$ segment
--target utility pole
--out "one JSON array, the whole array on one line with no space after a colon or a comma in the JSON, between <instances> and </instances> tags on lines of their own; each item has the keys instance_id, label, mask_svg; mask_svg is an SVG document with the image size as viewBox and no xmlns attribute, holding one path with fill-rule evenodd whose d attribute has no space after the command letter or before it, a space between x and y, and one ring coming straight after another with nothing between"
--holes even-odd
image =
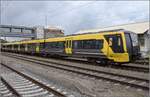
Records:
<instances>
[{"instance_id":1,"label":"utility pole","mask_svg":"<svg viewBox=\"0 0 150 97\"><path fill-rule=\"evenodd\" d=\"M2 63L2 59L1 52L1 48L2 44L1 46L2 41L1 38L1 34L0 37L0 63ZM0 68L1 70L1 66L0 64Z\"/></svg>"},{"instance_id":2,"label":"utility pole","mask_svg":"<svg viewBox=\"0 0 150 97\"><path fill-rule=\"evenodd\" d=\"M45 27L47 27L47 12L45 15Z\"/></svg>"}]
</instances>

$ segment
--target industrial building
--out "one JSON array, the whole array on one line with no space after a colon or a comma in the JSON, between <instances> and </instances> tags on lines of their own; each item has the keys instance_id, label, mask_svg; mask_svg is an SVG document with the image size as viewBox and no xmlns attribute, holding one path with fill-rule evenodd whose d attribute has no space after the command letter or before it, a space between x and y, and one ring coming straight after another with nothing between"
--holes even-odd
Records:
<instances>
[{"instance_id":1,"label":"industrial building","mask_svg":"<svg viewBox=\"0 0 150 97\"><path fill-rule=\"evenodd\" d=\"M57 27L50 27L46 28L43 26L38 26L30 27L22 26L6 25L0 25L0 37L3 37L4 39L8 39L9 42L9 40L11 41L9 38L10 37L15 37L10 39L12 39L12 41L14 40L18 41L16 40L20 40L24 39L22 40L37 39L41 39L53 37L57 37L64 36L63 30ZM20 38L22 39L17 39Z\"/></svg>"},{"instance_id":2,"label":"industrial building","mask_svg":"<svg viewBox=\"0 0 150 97\"><path fill-rule=\"evenodd\" d=\"M123 29L131 31L137 34L138 35L138 39L140 46L140 50L143 57L148 57L148 56L150 52L150 35L149 26L149 22L139 22L135 23L132 23L128 24L118 25L107 27L105 27L97 29L83 30L82 30L76 33L86 33L95 32L109 30L119 29Z\"/></svg>"},{"instance_id":3,"label":"industrial building","mask_svg":"<svg viewBox=\"0 0 150 97\"><path fill-rule=\"evenodd\" d=\"M35 27L34 27L36 34L36 38L38 39L42 39L54 37L59 37L64 36L64 34L63 30L57 27L54 27L50 26L46 28L45 28L42 26L37 26Z\"/></svg>"}]
</instances>

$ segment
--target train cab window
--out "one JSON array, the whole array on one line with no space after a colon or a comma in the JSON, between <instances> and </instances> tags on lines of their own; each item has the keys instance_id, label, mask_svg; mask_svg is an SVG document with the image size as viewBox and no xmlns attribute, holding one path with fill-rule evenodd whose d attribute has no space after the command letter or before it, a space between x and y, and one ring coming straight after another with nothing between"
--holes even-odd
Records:
<instances>
[{"instance_id":1,"label":"train cab window","mask_svg":"<svg viewBox=\"0 0 150 97\"><path fill-rule=\"evenodd\" d=\"M117 34L113 35L105 35L105 37L108 43L109 47L111 47L114 52L117 53L123 53L124 52L123 47L123 43L122 38L120 34Z\"/></svg>"},{"instance_id":2,"label":"train cab window","mask_svg":"<svg viewBox=\"0 0 150 97\"><path fill-rule=\"evenodd\" d=\"M113 46L112 45L113 38L110 37L108 41L109 46Z\"/></svg>"},{"instance_id":3,"label":"train cab window","mask_svg":"<svg viewBox=\"0 0 150 97\"><path fill-rule=\"evenodd\" d=\"M118 37L118 46L121 46L121 37Z\"/></svg>"}]
</instances>

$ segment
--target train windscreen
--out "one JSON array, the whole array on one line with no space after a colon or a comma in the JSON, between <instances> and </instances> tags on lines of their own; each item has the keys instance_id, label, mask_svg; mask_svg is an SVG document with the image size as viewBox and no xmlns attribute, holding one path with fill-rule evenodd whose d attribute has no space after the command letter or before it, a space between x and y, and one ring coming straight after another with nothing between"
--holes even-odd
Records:
<instances>
[{"instance_id":1,"label":"train windscreen","mask_svg":"<svg viewBox=\"0 0 150 97\"><path fill-rule=\"evenodd\" d=\"M122 38L121 34L116 34L112 35L105 35L105 37L109 45L115 54L116 53L124 53L123 44Z\"/></svg>"}]
</instances>

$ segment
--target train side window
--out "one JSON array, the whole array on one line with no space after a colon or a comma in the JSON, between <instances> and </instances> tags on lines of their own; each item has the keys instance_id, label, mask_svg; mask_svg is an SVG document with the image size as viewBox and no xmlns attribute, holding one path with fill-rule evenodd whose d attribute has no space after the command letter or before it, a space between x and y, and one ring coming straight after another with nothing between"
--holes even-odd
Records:
<instances>
[{"instance_id":1,"label":"train side window","mask_svg":"<svg viewBox=\"0 0 150 97\"><path fill-rule=\"evenodd\" d=\"M64 48L64 42L58 42L59 48Z\"/></svg>"},{"instance_id":2,"label":"train side window","mask_svg":"<svg viewBox=\"0 0 150 97\"><path fill-rule=\"evenodd\" d=\"M76 49L102 49L103 47L103 40L83 40L79 41L74 41L73 44L73 48Z\"/></svg>"},{"instance_id":3,"label":"train side window","mask_svg":"<svg viewBox=\"0 0 150 97\"><path fill-rule=\"evenodd\" d=\"M17 47L16 43L15 45L14 43L14 49L18 48Z\"/></svg>"},{"instance_id":4,"label":"train side window","mask_svg":"<svg viewBox=\"0 0 150 97\"><path fill-rule=\"evenodd\" d=\"M55 42L54 44L54 48L59 48L59 43Z\"/></svg>"},{"instance_id":5,"label":"train side window","mask_svg":"<svg viewBox=\"0 0 150 97\"><path fill-rule=\"evenodd\" d=\"M103 40L85 40L83 44L84 44L84 49L101 49L103 46Z\"/></svg>"},{"instance_id":6,"label":"train side window","mask_svg":"<svg viewBox=\"0 0 150 97\"><path fill-rule=\"evenodd\" d=\"M96 49L102 49L103 47L103 42L105 41L101 40L96 40Z\"/></svg>"},{"instance_id":7,"label":"train side window","mask_svg":"<svg viewBox=\"0 0 150 97\"><path fill-rule=\"evenodd\" d=\"M64 42L48 42L50 43L46 43L46 48L64 48ZM66 43L66 45L67 45L67 44Z\"/></svg>"},{"instance_id":8,"label":"train side window","mask_svg":"<svg viewBox=\"0 0 150 97\"><path fill-rule=\"evenodd\" d=\"M8 44L7 48L9 49L10 47Z\"/></svg>"},{"instance_id":9,"label":"train side window","mask_svg":"<svg viewBox=\"0 0 150 97\"><path fill-rule=\"evenodd\" d=\"M78 42L77 41L73 41L73 48L76 49L77 49L78 45Z\"/></svg>"},{"instance_id":10,"label":"train side window","mask_svg":"<svg viewBox=\"0 0 150 97\"><path fill-rule=\"evenodd\" d=\"M29 49L32 49L33 47L32 48L33 44L30 44L28 45Z\"/></svg>"},{"instance_id":11,"label":"train side window","mask_svg":"<svg viewBox=\"0 0 150 97\"><path fill-rule=\"evenodd\" d=\"M77 40L79 41L73 41L73 48L76 49L82 49L82 40Z\"/></svg>"},{"instance_id":12,"label":"train side window","mask_svg":"<svg viewBox=\"0 0 150 97\"><path fill-rule=\"evenodd\" d=\"M27 48L28 46L28 49L34 49L35 48L35 44L33 43L29 44L28 44Z\"/></svg>"},{"instance_id":13,"label":"train side window","mask_svg":"<svg viewBox=\"0 0 150 97\"><path fill-rule=\"evenodd\" d=\"M92 41L88 40L84 40L83 43L83 48L86 49L91 49L93 44L92 45Z\"/></svg>"},{"instance_id":14,"label":"train side window","mask_svg":"<svg viewBox=\"0 0 150 97\"><path fill-rule=\"evenodd\" d=\"M44 43L40 43L40 44L39 48L42 49L44 48Z\"/></svg>"},{"instance_id":15,"label":"train side window","mask_svg":"<svg viewBox=\"0 0 150 97\"><path fill-rule=\"evenodd\" d=\"M30 49L31 45L32 44L28 44L27 48Z\"/></svg>"},{"instance_id":16,"label":"train side window","mask_svg":"<svg viewBox=\"0 0 150 97\"><path fill-rule=\"evenodd\" d=\"M52 43L49 42L47 43L45 43L46 48L51 48L50 44Z\"/></svg>"},{"instance_id":17,"label":"train side window","mask_svg":"<svg viewBox=\"0 0 150 97\"><path fill-rule=\"evenodd\" d=\"M78 43L78 47L76 48L81 49L83 49L83 41L82 40L77 42Z\"/></svg>"}]
</instances>

